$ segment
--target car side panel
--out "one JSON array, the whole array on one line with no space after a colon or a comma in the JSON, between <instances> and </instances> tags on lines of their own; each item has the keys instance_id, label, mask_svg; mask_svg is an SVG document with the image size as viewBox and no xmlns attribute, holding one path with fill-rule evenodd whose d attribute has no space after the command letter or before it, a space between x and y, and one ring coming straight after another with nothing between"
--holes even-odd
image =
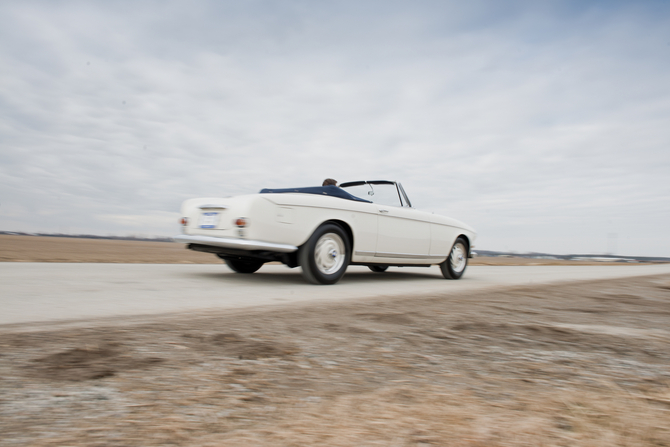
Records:
<instances>
[{"instance_id":1,"label":"car side panel","mask_svg":"<svg viewBox=\"0 0 670 447\"><path fill-rule=\"evenodd\" d=\"M430 252L432 256L439 257L446 259L457 237L463 234L469 238L471 244L475 241L476 233L469 226L455 219L438 215L432 215L431 228L431 245Z\"/></svg>"},{"instance_id":2,"label":"car side panel","mask_svg":"<svg viewBox=\"0 0 670 447\"><path fill-rule=\"evenodd\" d=\"M441 257L442 259L446 259L456 238L458 235L460 229L450 226L435 223L431 223L431 242L430 253L432 256Z\"/></svg>"},{"instance_id":3,"label":"car side panel","mask_svg":"<svg viewBox=\"0 0 670 447\"><path fill-rule=\"evenodd\" d=\"M379 212L378 236L375 257L381 257L406 259L428 257L431 243L430 223L427 214L414 209L390 206L376 205Z\"/></svg>"},{"instance_id":4,"label":"car side panel","mask_svg":"<svg viewBox=\"0 0 670 447\"><path fill-rule=\"evenodd\" d=\"M260 239L274 241L275 238L280 239L285 243L300 246L305 243L316 229L326 221L337 221L342 222L350 228L353 236L354 250L373 251L376 245L377 233L377 215L369 212L357 210L332 208L323 208L310 206L295 205L291 206L285 205L281 207L282 216L289 212L293 217L293 223L278 222L261 229L257 234Z\"/></svg>"}]
</instances>

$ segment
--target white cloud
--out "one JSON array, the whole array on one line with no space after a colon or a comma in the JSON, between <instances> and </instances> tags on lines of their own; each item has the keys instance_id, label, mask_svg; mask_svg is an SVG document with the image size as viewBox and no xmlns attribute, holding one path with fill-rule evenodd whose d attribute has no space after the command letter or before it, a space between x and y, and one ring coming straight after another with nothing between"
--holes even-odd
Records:
<instances>
[{"instance_id":1,"label":"white cloud","mask_svg":"<svg viewBox=\"0 0 670 447\"><path fill-rule=\"evenodd\" d=\"M188 197L249 193L263 188L317 184L326 176L339 179L390 178L402 181L416 205L458 217L480 230L479 248L569 252L605 252L608 233L618 233L621 253L670 256L670 244L664 234L670 222L670 183L666 179L670 166L670 85L667 80L670 40L668 8L648 2L639 5L559 2L541 6L481 2L472 4L381 2L324 4L253 2L140 3L23 2L0 5L0 64L7 68L0 77L0 230L45 231L74 227L88 233L175 233L162 219L178 211L180 202ZM35 220L36 213L50 216Z\"/></svg>"}]
</instances>

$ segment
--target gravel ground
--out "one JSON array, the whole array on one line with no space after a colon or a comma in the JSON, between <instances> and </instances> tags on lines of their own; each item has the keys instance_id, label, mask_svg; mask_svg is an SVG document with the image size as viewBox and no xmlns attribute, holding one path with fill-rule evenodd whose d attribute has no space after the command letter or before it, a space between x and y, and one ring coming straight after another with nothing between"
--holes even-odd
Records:
<instances>
[{"instance_id":1,"label":"gravel ground","mask_svg":"<svg viewBox=\"0 0 670 447\"><path fill-rule=\"evenodd\" d=\"M658 276L516 288L454 296L413 296L348 303L297 305L196 315L110 321L83 327L45 327L22 332L0 328L0 446L236 446L367 445L394 446L437 445L462 446L670 446L670 275Z\"/></svg>"}]
</instances>

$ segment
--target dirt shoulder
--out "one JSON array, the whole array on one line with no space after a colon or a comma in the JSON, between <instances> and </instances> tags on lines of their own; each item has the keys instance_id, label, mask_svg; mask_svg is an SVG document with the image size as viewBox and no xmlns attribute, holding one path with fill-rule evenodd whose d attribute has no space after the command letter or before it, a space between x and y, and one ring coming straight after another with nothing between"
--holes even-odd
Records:
<instances>
[{"instance_id":1,"label":"dirt shoulder","mask_svg":"<svg viewBox=\"0 0 670 447\"><path fill-rule=\"evenodd\" d=\"M284 306L280 308L170 317L70 329L0 333L0 445L59 446L187 445L192 446L262 445L275 446L321 445L580 446L617 446L670 445L670 328L670 275L545 286L525 287L453 297L439 295L367 300L358 303Z\"/></svg>"}]
</instances>

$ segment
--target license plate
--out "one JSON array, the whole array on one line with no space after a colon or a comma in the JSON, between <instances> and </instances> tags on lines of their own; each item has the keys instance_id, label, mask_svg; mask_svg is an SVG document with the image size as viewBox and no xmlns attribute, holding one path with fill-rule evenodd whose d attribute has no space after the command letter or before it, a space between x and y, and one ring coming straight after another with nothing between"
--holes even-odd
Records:
<instances>
[{"instance_id":1,"label":"license plate","mask_svg":"<svg viewBox=\"0 0 670 447\"><path fill-rule=\"evenodd\" d=\"M219 218L220 213L214 212L207 212L201 214L200 221L200 228L216 228Z\"/></svg>"}]
</instances>

